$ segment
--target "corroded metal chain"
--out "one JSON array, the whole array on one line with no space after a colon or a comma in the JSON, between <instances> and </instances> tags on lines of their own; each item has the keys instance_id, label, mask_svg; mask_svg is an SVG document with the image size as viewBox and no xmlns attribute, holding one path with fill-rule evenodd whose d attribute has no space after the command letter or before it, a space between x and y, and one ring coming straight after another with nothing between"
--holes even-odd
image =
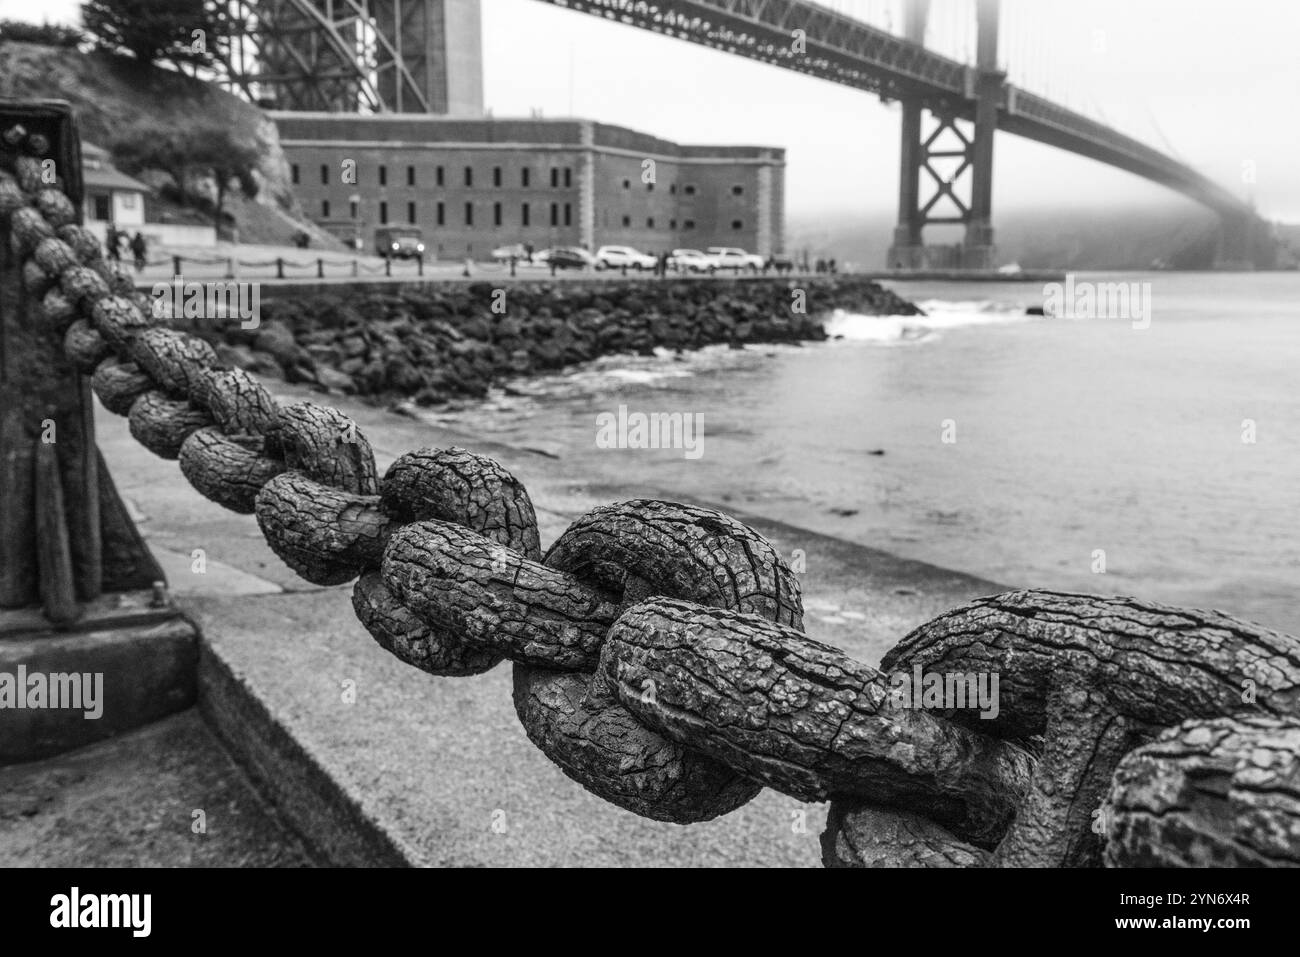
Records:
<instances>
[{"instance_id":1,"label":"corroded metal chain","mask_svg":"<svg viewBox=\"0 0 1300 957\"><path fill-rule=\"evenodd\" d=\"M524 485L493 460L458 448L405 453L380 478L370 446L351 418L310 402L283 406L247 371L223 367L208 343L161 325L125 270L107 261L62 191L41 178L42 142L10 132L0 176L0 228L7 227L37 319L84 374L107 409L128 418L131 434L157 455L174 460L200 494L234 511L254 514L270 546L298 575L321 586L355 581L352 606L375 641L398 658L434 675L473 675L511 660L516 710L530 739L573 779L606 800L646 817L680 823L708 820L746 804L765 785L804 801L833 802L823 849L827 863L944 866L1099 863L1116 865L1191 860L1210 843L1221 860L1300 863L1294 808L1261 797L1261 777L1296 784L1295 761L1221 771L1249 800L1250 815L1220 817L1212 826L1164 814L1153 802L1177 803L1177 785L1205 770L1180 764L1188 756L1217 768L1282 753L1299 732L1300 642L1230 618L1117 599L1021 592L976 601L923 625L892 650L879 671L803 635L800 581L759 533L717 511L648 499L600 507L578 520L542 555L534 508ZM1002 706L992 722L959 711L896 708L887 671L1000 673ZM1169 741L1201 740L1207 751L1176 750ZM1168 829L1171 820L1200 835L1200 842ZM1245 701L1243 681L1258 692Z\"/></svg>"}]
</instances>

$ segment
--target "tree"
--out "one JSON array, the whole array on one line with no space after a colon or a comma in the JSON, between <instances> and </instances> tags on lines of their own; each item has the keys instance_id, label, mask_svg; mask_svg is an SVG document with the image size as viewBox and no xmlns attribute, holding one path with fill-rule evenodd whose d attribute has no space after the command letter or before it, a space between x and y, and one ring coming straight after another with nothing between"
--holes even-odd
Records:
<instances>
[{"instance_id":1,"label":"tree","mask_svg":"<svg viewBox=\"0 0 1300 957\"><path fill-rule=\"evenodd\" d=\"M181 128L146 120L132 128L111 146L115 162L127 173L137 173L146 169L162 170L173 179L182 198L193 194L190 184L198 178L210 178L216 196L213 202L215 220L219 232L223 223L225 202L232 188L249 199L256 197L259 188L254 172L261 155L255 147L235 137L230 127L214 122L201 122Z\"/></svg>"},{"instance_id":2,"label":"tree","mask_svg":"<svg viewBox=\"0 0 1300 957\"><path fill-rule=\"evenodd\" d=\"M203 0L87 0L82 5L83 27L101 49L117 53L128 52L141 64L151 64L165 58L174 62L207 65L212 62L210 46L219 32L214 15Z\"/></svg>"}]
</instances>

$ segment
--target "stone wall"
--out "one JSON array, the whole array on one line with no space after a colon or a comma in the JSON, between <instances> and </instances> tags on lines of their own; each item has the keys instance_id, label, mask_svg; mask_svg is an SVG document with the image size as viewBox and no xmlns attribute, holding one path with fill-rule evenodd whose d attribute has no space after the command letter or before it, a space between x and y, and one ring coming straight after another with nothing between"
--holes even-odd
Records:
<instances>
[{"instance_id":1,"label":"stone wall","mask_svg":"<svg viewBox=\"0 0 1300 957\"><path fill-rule=\"evenodd\" d=\"M822 320L837 307L865 314L916 314L916 307L865 278L838 276L792 279L603 281L599 282L445 283L391 293L338 293L273 299L262 304L259 327L245 330L234 320L199 329L226 361L263 375L316 384L327 390L385 399L412 397L421 404L435 404L456 397L484 395L490 385L504 377L558 369L613 353L649 353L656 348L691 349L712 345L825 339Z\"/></svg>"}]
</instances>

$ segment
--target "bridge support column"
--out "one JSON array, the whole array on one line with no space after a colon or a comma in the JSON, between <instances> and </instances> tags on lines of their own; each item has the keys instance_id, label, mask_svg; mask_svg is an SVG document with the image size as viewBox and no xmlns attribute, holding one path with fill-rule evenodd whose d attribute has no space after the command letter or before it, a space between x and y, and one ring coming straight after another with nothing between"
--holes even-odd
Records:
<instances>
[{"instance_id":1,"label":"bridge support column","mask_svg":"<svg viewBox=\"0 0 1300 957\"><path fill-rule=\"evenodd\" d=\"M918 269L924 266L925 260L922 233L924 218L920 211L920 171L925 157L921 137L921 120L924 103L918 98L912 97L901 100L903 114L901 128L899 206L898 220L888 258L887 269ZM923 46L928 19L930 0L913 0L905 6L904 38Z\"/></svg>"},{"instance_id":2,"label":"bridge support column","mask_svg":"<svg viewBox=\"0 0 1300 957\"><path fill-rule=\"evenodd\" d=\"M887 267L893 269L920 269L925 263L922 229L923 221L919 203L920 175L924 154L921 138L921 119L923 104L918 98L901 101L903 109L900 150L900 182L898 223L895 229L893 243L889 251Z\"/></svg>"},{"instance_id":3,"label":"bridge support column","mask_svg":"<svg viewBox=\"0 0 1300 957\"><path fill-rule=\"evenodd\" d=\"M963 268L990 269L994 266L994 235L991 216L994 136L997 128L997 112L1005 75L998 70L997 51L999 0L977 0L978 29L975 125L972 146L972 170L971 201L962 254Z\"/></svg>"}]
</instances>

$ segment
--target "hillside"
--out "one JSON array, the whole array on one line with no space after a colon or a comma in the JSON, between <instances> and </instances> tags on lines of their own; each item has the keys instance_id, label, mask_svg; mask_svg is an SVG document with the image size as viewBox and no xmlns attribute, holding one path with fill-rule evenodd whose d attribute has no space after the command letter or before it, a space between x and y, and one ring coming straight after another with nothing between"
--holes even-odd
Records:
<instances>
[{"instance_id":1,"label":"hillside","mask_svg":"<svg viewBox=\"0 0 1300 957\"><path fill-rule=\"evenodd\" d=\"M335 247L338 243L305 219L291 190L289 170L274 125L259 109L213 85L166 69L141 66L131 59L97 52L88 53L26 43L0 43L0 96L65 99L73 105L82 138L108 148L119 132L144 119L181 127L197 118L228 124L238 138L256 144L261 158L256 171L260 189L255 203L231 197L226 207L236 222L243 242L287 244L298 230L305 229L313 236L313 246ZM195 212L158 200L163 220L194 221Z\"/></svg>"}]
</instances>

